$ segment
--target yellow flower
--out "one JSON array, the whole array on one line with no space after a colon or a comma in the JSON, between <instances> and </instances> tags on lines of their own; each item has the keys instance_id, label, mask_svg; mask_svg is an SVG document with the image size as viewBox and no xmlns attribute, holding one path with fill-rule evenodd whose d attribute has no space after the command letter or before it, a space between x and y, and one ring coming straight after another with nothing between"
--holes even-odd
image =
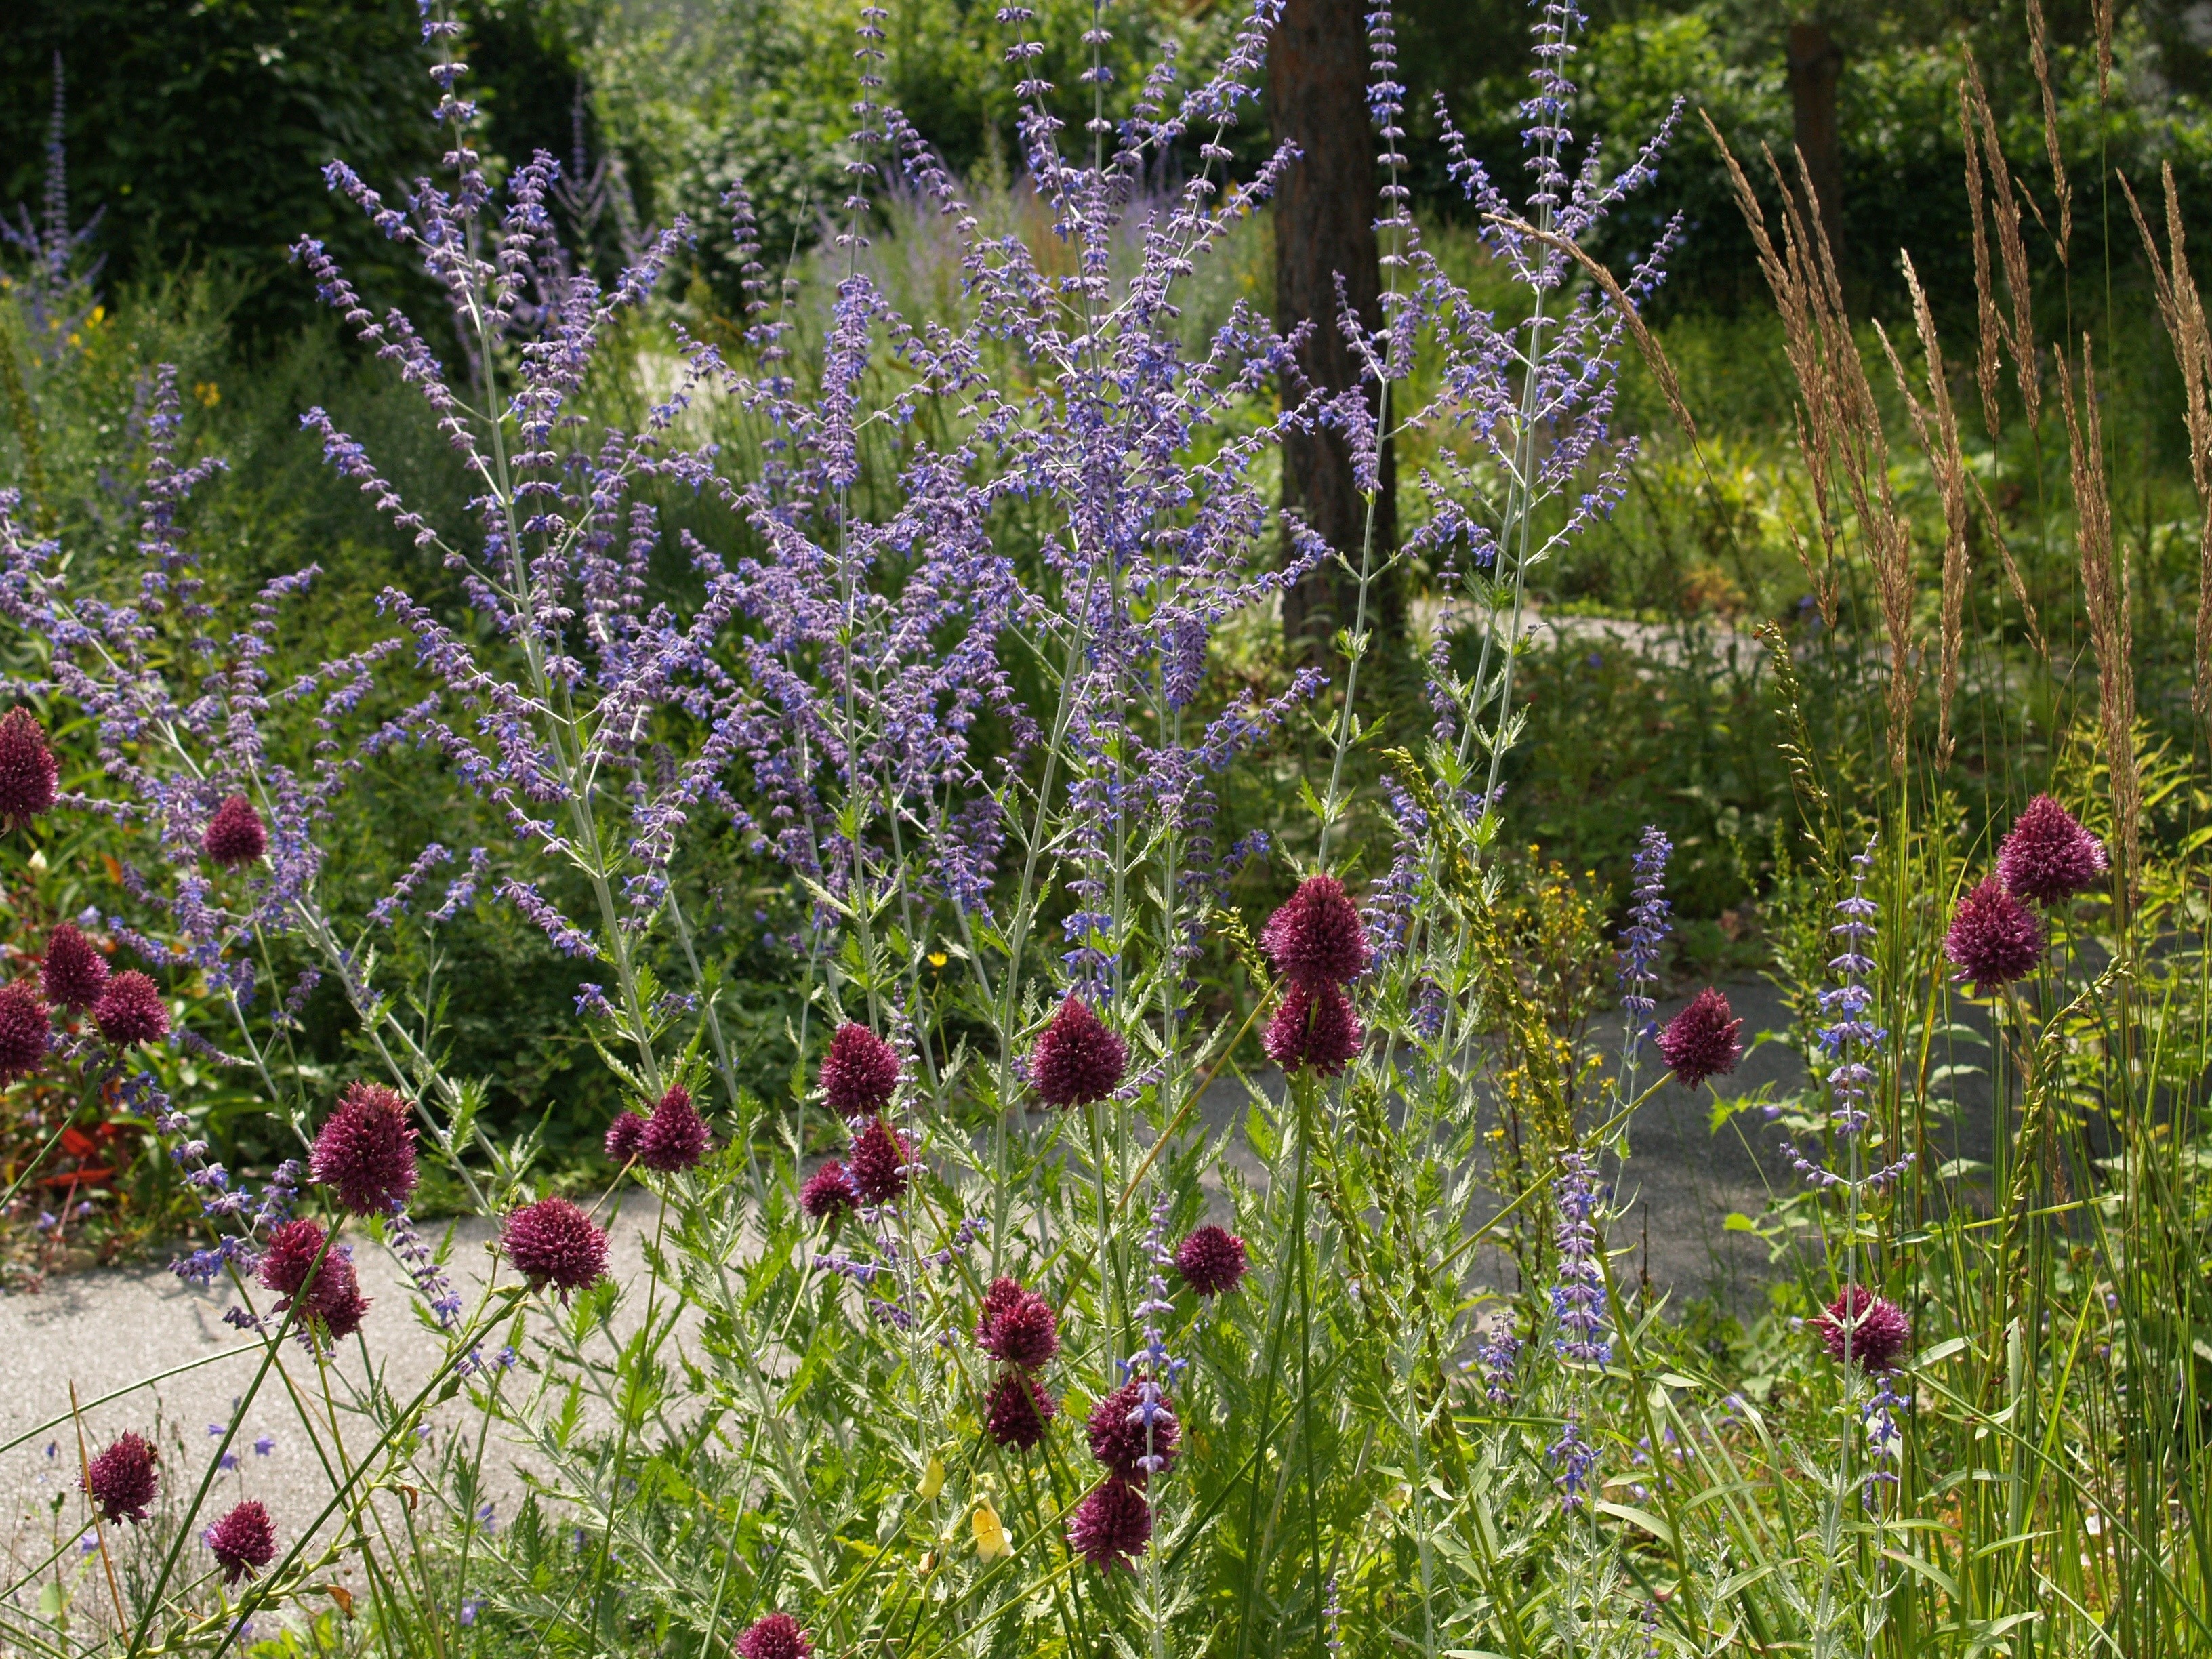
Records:
<instances>
[{"instance_id":1,"label":"yellow flower","mask_svg":"<svg viewBox=\"0 0 2212 1659\"><path fill-rule=\"evenodd\" d=\"M949 960L947 955L942 951L933 951L928 954L927 960L933 968L942 969Z\"/></svg>"},{"instance_id":2,"label":"yellow flower","mask_svg":"<svg viewBox=\"0 0 2212 1659\"><path fill-rule=\"evenodd\" d=\"M972 1529L979 1557L985 1562L1012 1556L1012 1545L995 1509L988 1498L978 1499L972 1518Z\"/></svg>"},{"instance_id":3,"label":"yellow flower","mask_svg":"<svg viewBox=\"0 0 2212 1659\"><path fill-rule=\"evenodd\" d=\"M195 394L205 407L212 409L220 402L219 387L215 382L210 381L197 383L194 387Z\"/></svg>"},{"instance_id":4,"label":"yellow flower","mask_svg":"<svg viewBox=\"0 0 2212 1659\"><path fill-rule=\"evenodd\" d=\"M932 1455L918 1489L918 1496L925 1502L933 1500L942 1490L946 1478L946 1470L940 1458Z\"/></svg>"}]
</instances>

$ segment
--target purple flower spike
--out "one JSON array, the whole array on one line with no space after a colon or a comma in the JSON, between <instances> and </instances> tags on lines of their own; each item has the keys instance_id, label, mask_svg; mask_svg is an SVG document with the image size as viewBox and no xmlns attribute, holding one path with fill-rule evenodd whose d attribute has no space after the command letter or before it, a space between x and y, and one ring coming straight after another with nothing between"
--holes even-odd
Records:
<instances>
[{"instance_id":1,"label":"purple flower spike","mask_svg":"<svg viewBox=\"0 0 2212 1659\"><path fill-rule=\"evenodd\" d=\"M789 1614L775 1611L757 1621L736 1638L732 1648L740 1659L809 1659L814 1650L808 1635Z\"/></svg>"},{"instance_id":2,"label":"purple flower spike","mask_svg":"<svg viewBox=\"0 0 2212 1659\"><path fill-rule=\"evenodd\" d=\"M1176 1459L1180 1430L1171 1403L1155 1384L1146 1379L1131 1379L1100 1400L1092 1409L1085 1426L1092 1456L1119 1478L1142 1486L1151 1473L1164 1473Z\"/></svg>"},{"instance_id":3,"label":"purple flower spike","mask_svg":"<svg viewBox=\"0 0 2212 1659\"><path fill-rule=\"evenodd\" d=\"M848 1153L848 1166L853 1186L861 1202L873 1206L894 1202L906 1193L908 1182L905 1167L912 1161L911 1150L904 1137L889 1127L880 1117L872 1119L854 1140Z\"/></svg>"},{"instance_id":4,"label":"purple flower spike","mask_svg":"<svg viewBox=\"0 0 2212 1659\"><path fill-rule=\"evenodd\" d=\"M1828 1353L1839 1363L1846 1361L1868 1372L1882 1372L1893 1369L1911 1342L1911 1322L1900 1308L1858 1285L1850 1285L1813 1322Z\"/></svg>"},{"instance_id":5,"label":"purple flower spike","mask_svg":"<svg viewBox=\"0 0 2212 1659\"><path fill-rule=\"evenodd\" d=\"M1370 947L1358 914L1340 881L1330 874L1310 876L1273 915L1261 934L1261 944L1273 964L1295 988L1310 993L1349 982L1367 969Z\"/></svg>"},{"instance_id":6,"label":"purple flower spike","mask_svg":"<svg viewBox=\"0 0 2212 1659\"><path fill-rule=\"evenodd\" d=\"M212 817L202 836L202 851L218 867L229 869L253 863L262 858L267 848L267 832L258 814L244 795L233 795L225 800Z\"/></svg>"},{"instance_id":7,"label":"purple flower spike","mask_svg":"<svg viewBox=\"0 0 2212 1659\"><path fill-rule=\"evenodd\" d=\"M1243 1240L1217 1225L1209 1224L1194 1230L1178 1245L1174 1256L1175 1265L1187 1285L1197 1294L1208 1298L1234 1288L1248 1271L1249 1261Z\"/></svg>"},{"instance_id":8,"label":"purple flower spike","mask_svg":"<svg viewBox=\"0 0 2212 1659\"><path fill-rule=\"evenodd\" d=\"M1107 1098L1126 1074L1128 1052L1124 1040L1104 1025L1081 996L1069 994L1036 1041L1030 1066L1040 1097L1047 1105L1068 1109Z\"/></svg>"},{"instance_id":9,"label":"purple flower spike","mask_svg":"<svg viewBox=\"0 0 2212 1659\"><path fill-rule=\"evenodd\" d=\"M890 1101L899 1079L899 1061L896 1050L866 1027L850 1021L836 1029L819 1074L830 1108L849 1120L877 1114Z\"/></svg>"},{"instance_id":10,"label":"purple flower spike","mask_svg":"<svg viewBox=\"0 0 2212 1659\"><path fill-rule=\"evenodd\" d=\"M1279 1005L1263 1036L1263 1049L1288 1074L1310 1063L1322 1077L1336 1076L1358 1054L1364 1040L1362 1027L1344 993L1335 984L1325 983L1314 992L1294 987Z\"/></svg>"},{"instance_id":11,"label":"purple flower spike","mask_svg":"<svg viewBox=\"0 0 2212 1659\"><path fill-rule=\"evenodd\" d=\"M90 1462L80 1484L111 1524L123 1520L144 1521L158 1489L158 1451L149 1441L134 1432L125 1432Z\"/></svg>"},{"instance_id":12,"label":"purple flower spike","mask_svg":"<svg viewBox=\"0 0 2212 1659\"><path fill-rule=\"evenodd\" d=\"M1027 1372L1010 1370L1002 1373L987 1395L984 1405L985 1429L997 1444L1029 1450L1042 1443L1059 1408L1049 1394Z\"/></svg>"},{"instance_id":13,"label":"purple flower spike","mask_svg":"<svg viewBox=\"0 0 2212 1659\"><path fill-rule=\"evenodd\" d=\"M224 1571L226 1583L235 1583L241 1576L250 1577L269 1565L276 1554L276 1532L266 1508L259 1501L247 1500L233 1508L202 1535Z\"/></svg>"},{"instance_id":14,"label":"purple flower spike","mask_svg":"<svg viewBox=\"0 0 2212 1659\"><path fill-rule=\"evenodd\" d=\"M169 1014L157 986L145 974L132 969L112 976L93 1008L94 1018L103 1036L120 1048L160 1040L170 1031Z\"/></svg>"},{"instance_id":15,"label":"purple flower spike","mask_svg":"<svg viewBox=\"0 0 2212 1659\"><path fill-rule=\"evenodd\" d=\"M2110 866L2105 847L2051 796L2039 793L2021 815L1998 849L1997 873L2007 888L2021 897L2047 905L2061 902L2099 884Z\"/></svg>"},{"instance_id":16,"label":"purple flower spike","mask_svg":"<svg viewBox=\"0 0 2212 1659\"><path fill-rule=\"evenodd\" d=\"M26 981L18 981L0 988L0 1084L38 1072L46 1062L51 1034L48 1012L34 988Z\"/></svg>"},{"instance_id":17,"label":"purple flower spike","mask_svg":"<svg viewBox=\"0 0 2212 1659\"><path fill-rule=\"evenodd\" d=\"M817 1168L801 1187L800 1207L810 1217L818 1221L836 1219L855 1206L859 1200L851 1178L842 1161L831 1158Z\"/></svg>"},{"instance_id":18,"label":"purple flower spike","mask_svg":"<svg viewBox=\"0 0 2212 1659\"><path fill-rule=\"evenodd\" d=\"M91 1009L111 976L109 967L97 949L80 930L69 923L60 923L50 933L41 969L41 979L46 998L57 1006L78 1012Z\"/></svg>"},{"instance_id":19,"label":"purple flower spike","mask_svg":"<svg viewBox=\"0 0 2212 1659\"><path fill-rule=\"evenodd\" d=\"M646 1116L625 1109L618 1112L605 1133L604 1146L607 1158L617 1165L628 1164L638 1153L641 1137L648 1120Z\"/></svg>"},{"instance_id":20,"label":"purple flower spike","mask_svg":"<svg viewBox=\"0 0 2212 1659\"><path fill-rule=\"evenodd\" d=\"M42 726L28 708L18 705L0 720L0 821L10 829L22 829L52 808L58 794L58 769Z\"/></svg>"},{"instance_id":21,"label":"purple flower spike","mask_svg":"<svg viewBox=\"0 0 2212 1659\"><path fill-rule=\"evenodd\" d=\"M1127 1565L1146 1548L1152 1532L1151 1509L1141 1490L1116 1477L1107 1480L1083 1498L1070 1520L1067 1534L1071 1548L1093 1565L1109 1573L1115 1566Z\"/></svg>"},{"instance_id":22,"label":"purple flower spike","mask_svg":"<svg viewBox=\"0 0 2212 1659\"><path fill-rule=\"evenodd\" d=\"M2045 941L2040 924L2029 907L1993 878L1987 878L1959 904L1945 940L1945 955L1960 970L1959 980L1972 982L1977 994L1984 994L2031 975L2042 960Z\"/></svg>"},{"instance_id":23,"label":"purple flower spike","mask_svg":"<svg viewBox=\"0 0 2212 1659\"><path fill-rule=\"evenodd\" d=\"M549 1197L508 1214L502 1229L502 1246L511 1263L535 1289L556 1288L565 1305L572 1291L590 1287L607 1274L608 1247L605 1233L571 1201L559 1197Z\"/></svg>"},{"instance_id":24,"label":"purple flower spike","mask_svg":"<svg viewBox=\"0 0 2212 1659\"><path fill-rule=\"evenodd\" d=\"M661 1173L676 1173L692 1169L703 1158L710 1142L709 1130L686 1089L673 1085L660 1100L638 1134L637 1161L646 1168Z\"/></svg>"},{"instance_id":25,"label":"purple flower spike","mask_svg":"<svg viewBox=\"0 0 2212 1659\"><path fill-rule=\"evenodd\" d=\"M1696 1090L1713 1076L1732 1073L1744 1052L1739 1036L1742 1021L1735 1018L1724 994L1709 987L1669 1021L1656 1040L1662 1055L1677 1079L1685 1089Z\"/></svg>"},{"instance_id":26,"label":"purple flower spike","mask_svg":"<svg viewBox=\"0 0 2212 1659\"><path fill-rule=\"evenodd\" d=\"M357 1081L348 1087L336 1109L318 1135L309 1157L310 1180L330 1188L343 1210L360 1217L384 1214L404 1205L419 1180L415 1150L416 1132L410 1121L410 1103L393 1090L377 1084Z\"/></svg>"}]
</instances>

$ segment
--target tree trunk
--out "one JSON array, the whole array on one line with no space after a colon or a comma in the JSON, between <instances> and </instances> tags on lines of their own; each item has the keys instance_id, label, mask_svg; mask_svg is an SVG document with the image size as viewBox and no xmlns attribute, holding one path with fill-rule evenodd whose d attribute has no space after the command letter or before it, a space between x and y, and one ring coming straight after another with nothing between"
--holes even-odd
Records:
<instances>
[{"instance_id":1,"label":"tree trunk","mask_svg":"<svg viewBox=\"0 0 2212 1659\"><path fill-rule=\"evenodd\" d=\"M1303 374L1326 397L1359 383L1355 358L1339 326L1338 277L1364 327L1380 326L1376 149L1366 106L1367 60L1364 0L1290 0L1270 46L1267 88L1273 134L1298 146L1301 157L1285 171L1274 202L1276 322L1285 333L1302 321L1314 325L1298 359ZM1357 600L1356 574L1367 529L1368 507L1356 483L1351 455L1340 433L1317 431L1287 436L1283 447L1283 501L1350 562L1354 574L1325 564L1283 595L1285 640L1294 651L1318 655L1337 629L1352 624ZM1395 465L1387 439L1381 455L1382 486L1376 508L1372 557L1377 564L1395 544ZM1395 627L1398 608L1387 583L1370 586L1369 626L1379 633Z\"/></svg>"},{"instance_id":2,"label":"tree trunk","mask_svg":"<svg viewBox=\"0 0 2212 1659\"><path fill-rule=\"evenodd\" d=\"M1843 65L1843 56L1826 27L1816 21L1793 24L1788 38L1788 81L1793 108L1794 139L1817 199L1817 216L1840 280L1844 266L1844 246L1842 228L1842 162L1838 106L1838 86Z\"/></svg>"}]
</instances>

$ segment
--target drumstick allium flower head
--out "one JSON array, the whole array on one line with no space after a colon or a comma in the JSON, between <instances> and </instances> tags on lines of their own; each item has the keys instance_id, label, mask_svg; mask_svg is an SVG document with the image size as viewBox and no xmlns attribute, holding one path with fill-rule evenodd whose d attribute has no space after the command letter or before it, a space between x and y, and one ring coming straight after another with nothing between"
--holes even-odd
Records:
<instances>
[{"instance_id":1,"label":"drumstick allium flower head","mask_svg":"<svg viewBox=\"0 0 2212 1659\"><path fill-rule=\"evenodd\" d=\"M244 795L233 795L224 801L211 817L202 836L202 850L209 860L221 868L234 868L253 863L264 854L268 842L266 830L258 813Z\"/></svg>"},{"instance_id":2,"label":"drumstick allium flower head","mask_svg":"<svg viewBox=\"0 0 2212 1659\"><path fill-rule=\"evenodd\" d=\"M1333 875L1319 874L1308 878L1270 919L1261 934L1261 945L1277 969L1291 984L1307 993L1347 983L1367 969L1370 946L1357 911L1340 881Z\"/></svg>"},{"instance_id":3,"label":"drumstick allium flower head","mask_svg":"<svg viewBox=\"0 0 2212 1659\"><path fill-rule=\"evenodd\" d=\"M235 1583L240 1577L252 1577L274 1559L276 1553L275 1528L265 1506L257 1500L248 1500L237 1504L203 1534L204 1540L224 1571L226 1583Z\"/></svg>"},{"instance_id":4,"label":"drumstick allium flower head","mask_svg":"<svg viewBox=\"0 0 2212 1659\"><path fill-rule=\"evenodd\" d=\"M110 969L102 955L78 928L66 922L57 925L49 935L40 971L45 995L54 1005L76 1012L88 1011L94 1006L109 980Z\"/></svg>"},{"instance_id":5,"label":"drumstick allium flower head","mask_svg":"<svg viewBox=\"0 0 2212 1659\"><path fill-rule=\"evenodd\" d=\"M1104 1024L1081 996L1070 994L1037 1038L1031 1060L1031 1073L1041 1099L1048 1106L1068 1108L1091 1103L1108 1097L1123 1079L1128 1061L1126 1042Z\"/></svg>"},{"instance_id":6,"label":"drumstick allium flower head","mask_svg":"<svg viewBox=\"0 0 2212 1659\"><path fill-rule=\"evenodd\" d=\"M12 829L21 829L52 808L58 796L58 768L41 725L27 708L18 705L0 720L0 822Z\"/></svg>"},{"instance_id":7,"label":"drumstick allium flower head","mask_svg":"<svg viewBox=\"0 0 2212 1659\"><path fill-rule=\"evenodd\" d=\"M416 1188L418 1175L415 1147L416 1131L410 1121L410 1104L395 1091L379 1084L358 1080L349 1086L315 1139L309 1158L309 1179L330 1189L342 1208L360 1218L384 1214L404 1206Z\"/></svg>"},{"instance_id":8,"label":"drumstick allium flower head","mask_svg":"<svg viewBox=\"0 0 2212 1659\"><path fill-rule=\"evenodd\" d=\"M868 1028L849 1021L836 1029L820 1070L820 1080L830 1108L848 1119L874 1115L890 1102L899 1078L899 1061L896 1051Z\"/></svg>"},{"instance_id":9,"label":"drumstick allium flower head","mask_svg":"<svg viewBox=\"0 0 2212 1659\"><path fill-rule=\"evenodd\" d=\"M135 1432L126 1431L90 1462L79 1483L108 1522L146 1520L158 1489L158 1453L152 1443Z\"/></svg>"},{"instance_id":10,"label":"drumstick allium flower head","mask_svg":"<svg viewBox=\"0 0 2212 1659\"><path fill-rule=\"evenodd\" d=\"M556 1288L565 1304L572 1291L590 1287L607 1274L608 1249L605 1233L570 1200L555 1195L510 1212L502 1227L502 1246L510 1262L536 1289Z\"/></svg>"}]
</instances>

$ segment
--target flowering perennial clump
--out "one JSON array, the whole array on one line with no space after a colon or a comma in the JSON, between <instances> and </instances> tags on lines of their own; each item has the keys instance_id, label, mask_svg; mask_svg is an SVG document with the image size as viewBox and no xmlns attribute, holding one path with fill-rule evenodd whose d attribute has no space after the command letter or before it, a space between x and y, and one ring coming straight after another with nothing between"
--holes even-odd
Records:
<instances>
[{"instance_id":1,"label":"flowering perennial clump","mask_svg":"<svg viewBox=\"0 0 2212 1659\"><path fill-rule=\"evenodd\" d=\"M1127 1066L1127 1048L1123 1039L1104 1025L1081 995L1069 994L1036 1040L1030 1070L1040 1097L1047 1105L1067 1109L1105 1099L1121 1081Z\"/></svg>"},{"instance_id":2,"label":"flowering perennial clump","mask_svg":"<svg viewBox=\"0 0 2212 1659\"><path fill-rule=\"evenodd\" d=\"M246 1500L236 1505L204 1533L204 1540L222 1569L227 1583L234 1583L242 1577L251 1577L269 1565L276 1553L274 1525L265 1506L258 1500Z\"/></svg>"},{"instance_id":3,"label":"flowering perennial clump","mask_svg":"<svg viewBox=\"0 0 2212 1659\"><path fill-rule=\"evenodd\" d=\"M28 708L18 705L0 720L0 823L20 830L53 806L58 796L58 769L42 726Z\"/></svg>"},{"instance_id":4,"label":"flowering perennial clump","mask_svg":"<svg viewBox=\"0 0 2212 1659\"><path fill-rule=\"evenodd\" d=\"M146 1520L158 1488L158 1453L153 1443L133 1431L126 1431L88 1462L80 1484L108 1522Z\"/></svg>"},{"instance_id":5,"label":"flowering perennial clump","mask_svg":"<svg viewBox=\"0 0 2212 1659\"><path fill-rule=\"evenodd\" d=\"M93 943L76 927L65 922L58 924L50 933L40 969L41 982L47 1000L55 1006L75 1012L87 1012L95 1005L111 975L107 963Z\"/></svg>"},{"instance_id":6,"label":"flowering perennial clump","mask_svg":"<svg viewBox=\"0 0 2212 1659\"><path fill-rule=\"evenodd\" d=\"M1977 994L1984 994L2032 975L2042 960L2045 944L2040 921L2025 902L1993 878L1986 878L1959 903L1943 944L1946 956L1959 970L1958 979L1972 983Z\"/></svg>"},{"instance_id":7,"label":"flowering perennial clump","mask_svg":"<svg viewBox=\"0 0 2212 1659\"><path fill-rule=\"evenodd\" d=\"M1735 1018L1724 994L1709 987L1672 1018L1656 1039L1661 1054L1677 1080L1684 1088L1697 1090L1711 1077L1733 1073L1744 1051L1739 1036L1742 1021Z\"/></svg>"},{"instance_id":8,"label":"flowering perennial clump","mask_svg":"<svg viewBox=\"0 0 2212 1659\"><path fill-rule=\"evenodd\" d=\"M637 1133L636 1160L645 1168L659 1173L678 1173L695 1167L703 1158L710 1143L710 1133L689 1091L680 1085L671 1085Z\"/></svg>"},{"instance_id":9,"label":"flowering perennial clump","mask_svg":"<svg viewBox=\"0 0 2212 1659\"><path fill-rule=\"evenodd\" d=\"M410 1103L393 1090L378 1084L357 1081L348 1087L333 1113L319 1133L307 1160L310 1180L330 1189L342 1209L359 1217L382 1215L403 1206L416 1188L418 1176Z\"/></svg>"},{"instance_id":10,"label":"flowering perennial clump","mask_svg":"<svg viewBox=\"0 0 2212 1659\"><path fill-rule=\"evenodd\" d=\"M1211 1297L1233 1289L1245 1275L1249 1264L1244 1240L1217 1225L1207 1224L1193 1231L1176 1246L1174 1265L1188 1286L1200 1297Z\"/></svg>"},{"instance_id":11,"label":"flowering perennial clump","mask_svg":"<svg viewBox=\"0 0 2212 1659\"><path fill-rule=\"evenodd\" d=\"M16 981L0 988L0 1083L32 1074L45 1065L52 1037L48 1012L33 987L27 981Z\"/></svg>"},{"instance_id":12,"label":"flowering perennial clump","mask_svg":"<svg viewBox=\"0 0 2212 1659\"><path fill-rule=\"evenodd\" d=\"M1893 1369L1911 1342L1911 1322L1901 1308L1857 1284L1850 1285L1813 1322L1828 1353L1839 1363L1849 1363L1867 1372L1884 1372Z\"/></svg>"},{"instance_id":13,"label":"flowering perennial clump","mask_svg":"<svg viewBox=\"0 0 2212 1659\"><path fill-rule=\"evenodd\" d=\"M888 1104L896 1088L900 1067L896 1051L866 1027L849 1022L837 1027L820 1069L820 1081L831 1109L849 1119L873 1115Z\"/></svg>"},{"instance_id":14,"label":"flowering perennial clump","mask_svg":"<svg viewBox=\"0 0 2212 1659\"><path fill-rule=\"evenodd\" d=\"M573 1202L555 1195L510 1212L502 1227L501 1245L509 1261L534 1289L555 1288L565 1304L574 1291L589 1288L607 1274L608 1247L605 1233Z\"/></svg>"},{"instance_id":15,"label":"flowering perennial clump","mask_svg":"<svg viewBox=\"0 0 2212 1659\"><path fill-rule=\"evenodd\" d=\"M2049 794L2038 794L2019 817L1998 848L1997 873L2006 889L2023 898L2046 905L2060 903L2097 884L2107 874L2109 862L2105 846Z\"/></svg>"},{"instance_id":16,"label":"flowering perennial clump","mask_svg":"<svg viewBox=\"0 0 2212 1659\"><path fill-rule=\"evenodd\" d=\"M234 795L225 799L210 818L202 836L202 850L209 860L221 868L236 868L258 860L267 850L267 831L259 814L244 795Z\"/></svg>"}]
</instances>

